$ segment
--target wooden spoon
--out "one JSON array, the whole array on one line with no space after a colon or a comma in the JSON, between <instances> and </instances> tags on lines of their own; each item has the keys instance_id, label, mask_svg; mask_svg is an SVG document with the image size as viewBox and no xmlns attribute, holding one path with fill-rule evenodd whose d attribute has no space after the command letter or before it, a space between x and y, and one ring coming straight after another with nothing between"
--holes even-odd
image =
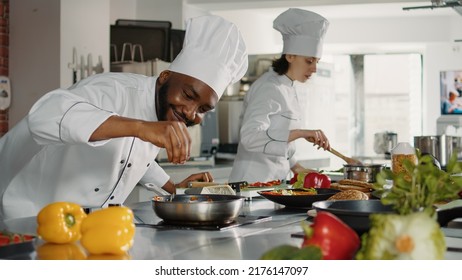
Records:
<instances>
[{"instance_id":1,"label":"wooden spoon","mask_svg":"<svg viewBox=\"0 0 462 280\"><path fill-rule=\"evenodd\" d=\"M330 148L329 152L330 152L338 157L342 159L346 162L351 165L363 165L363 163L361 161L348 157L344 155L332 148Z\"/></svg>"}]
</instances>

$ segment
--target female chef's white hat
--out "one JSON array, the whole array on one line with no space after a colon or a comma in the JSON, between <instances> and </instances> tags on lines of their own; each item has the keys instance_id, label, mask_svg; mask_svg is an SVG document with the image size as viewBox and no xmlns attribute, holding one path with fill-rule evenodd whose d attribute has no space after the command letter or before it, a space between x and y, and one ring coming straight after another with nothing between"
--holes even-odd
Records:
<instances>
[{"instance_id":1,"label":"female chef's white hat","mask_svg":"<svg viewBox=\"0 0 462 280\"><path fill-rule=\"evenodd\" d=\"M220 98L224 92L227 86L240 80L246 72L248 67L248 57L245 43L236 25L218 16L210 15L188 19L186 23L186 30L184 42L182 50L170 65L169 70L187 75L193 77L202 81L212 88Z\"/></svg>"},{"instance_id":2,"label":"female chef's white hat","mask_svg":"<svg viewBox=\"0 0 462 280\"><path fill-rule=\"evenodd\" d=\"M273 23L273 28L277 30L282 34L283 40L283 54L289 54L306 56L320 58L322 54L322 50L323 38L329 26L329 22L323 17L313 12L295 8L291 8L278 16Z\"/></svg>"}]
</instances>

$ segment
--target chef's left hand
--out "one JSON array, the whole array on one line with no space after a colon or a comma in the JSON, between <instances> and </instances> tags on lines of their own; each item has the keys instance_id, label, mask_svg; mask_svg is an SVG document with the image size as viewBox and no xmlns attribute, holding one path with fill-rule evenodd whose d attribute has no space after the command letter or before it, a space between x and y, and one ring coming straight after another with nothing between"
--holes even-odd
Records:
<instances>
[{"instance_id":1,"label":"chef's left hand","mask_svg":"<svg viewBox=\"0 0 462 280\"><path fill-rule=\"evenodd\" d=\"M193 181L206 182L212 182L214 181L213 177L210 172L201 172L203 173L199 173L193 174L188 177L181 182L177 184L176 185L177 188L186 188L189 182Z\"/></svg>"}]
</instances>

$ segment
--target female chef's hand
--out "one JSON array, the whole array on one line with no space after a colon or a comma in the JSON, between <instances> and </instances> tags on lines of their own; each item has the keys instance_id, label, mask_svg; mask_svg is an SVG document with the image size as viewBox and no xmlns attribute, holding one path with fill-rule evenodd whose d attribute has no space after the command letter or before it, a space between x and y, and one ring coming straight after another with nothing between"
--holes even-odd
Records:
<instances>
[{"instance_id":1,"label":"female chef's hand","mask_svg":"<svg viewBox=\"0 0 462 280\"><path fill-rule=\"evenodd\" d=\"M322 130L291 130L289 134L289 142L295 140L299 138L303 138L310 142L312 142L314 146L318 146L318 149L322 148L325 150L330 150L330 144L328 138L327 138Z\"/></svg>"},{"instance_id":2,"label":"female chef's hand","mask_svg":"<svg viewBox=\"0 0 462 280\"><path fill-rule=\"evenodd\" d=\"M201 172L203 173L199 173L193 174L188 177L181 182L175 185L177 189L178 188L186 188L189 182L195 181L204 182L213 182L214 180L210 172Z\"/></svg>"},{"instance_id":3,"label":"female chef's hand","mask_svg":"<svg viewBox=\"0 0 462 280\"><path fill-rule=\"evenodd\" d=\"M161 121L159 122L143 122L142 128L139 131L139 138L144 141L150 142L159 147L165 148L168 156L168 162L183 164L190 158L191 146L191 138L186 126L183 122L169 121Z\"/></svg>"}]
</instances>

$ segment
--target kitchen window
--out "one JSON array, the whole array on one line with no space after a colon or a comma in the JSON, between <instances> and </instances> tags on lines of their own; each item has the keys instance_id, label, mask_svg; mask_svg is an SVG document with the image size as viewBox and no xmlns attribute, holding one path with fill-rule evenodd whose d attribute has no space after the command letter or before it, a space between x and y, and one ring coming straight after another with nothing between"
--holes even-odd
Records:
<instances>
[{"instance_id":1,"label":"kitchen window","mask_svg":"<svg viewBox=\"0 0 462 280\"><path fill-rule=\"evenodd\" d=\"M317 74L304 84L298 84L297 94L302 107L304 127L311 129L322 129L329 138L333 148L348 156L359 157L364 163L387 163L384 154L377 154L374 150L374 134L387 131L397 133L397 142L408 142L413 143L413 136L422 134L422 58L421 54L407 53L405 54L370 54L348 55L325 55L318 65ZM308 167L335 170L341 168L345 162L339 158L323 151L315 148L308 142L298 139L296 143L299 160Z\"/></svg>"},{"instance_id":2,"label":"kitchen window","mask_svg":"<svg viewBox=\"0 0 462 280\"><path fill-rule=\"evenodd\" d=\"M413 143L413 136L422 134L422 55L411 53L409 54L381 54L343 55L323 57L323 61L328 61L334 65L335 119L335 133L332 142L345 154L360 157L366 162L379 162L384 155L378 155L374 150L374 133L388 131L397 133L399 142L408 142ZM335 160L330 166L334 168L339 167Z\"/></svg>"}]
</instances>

